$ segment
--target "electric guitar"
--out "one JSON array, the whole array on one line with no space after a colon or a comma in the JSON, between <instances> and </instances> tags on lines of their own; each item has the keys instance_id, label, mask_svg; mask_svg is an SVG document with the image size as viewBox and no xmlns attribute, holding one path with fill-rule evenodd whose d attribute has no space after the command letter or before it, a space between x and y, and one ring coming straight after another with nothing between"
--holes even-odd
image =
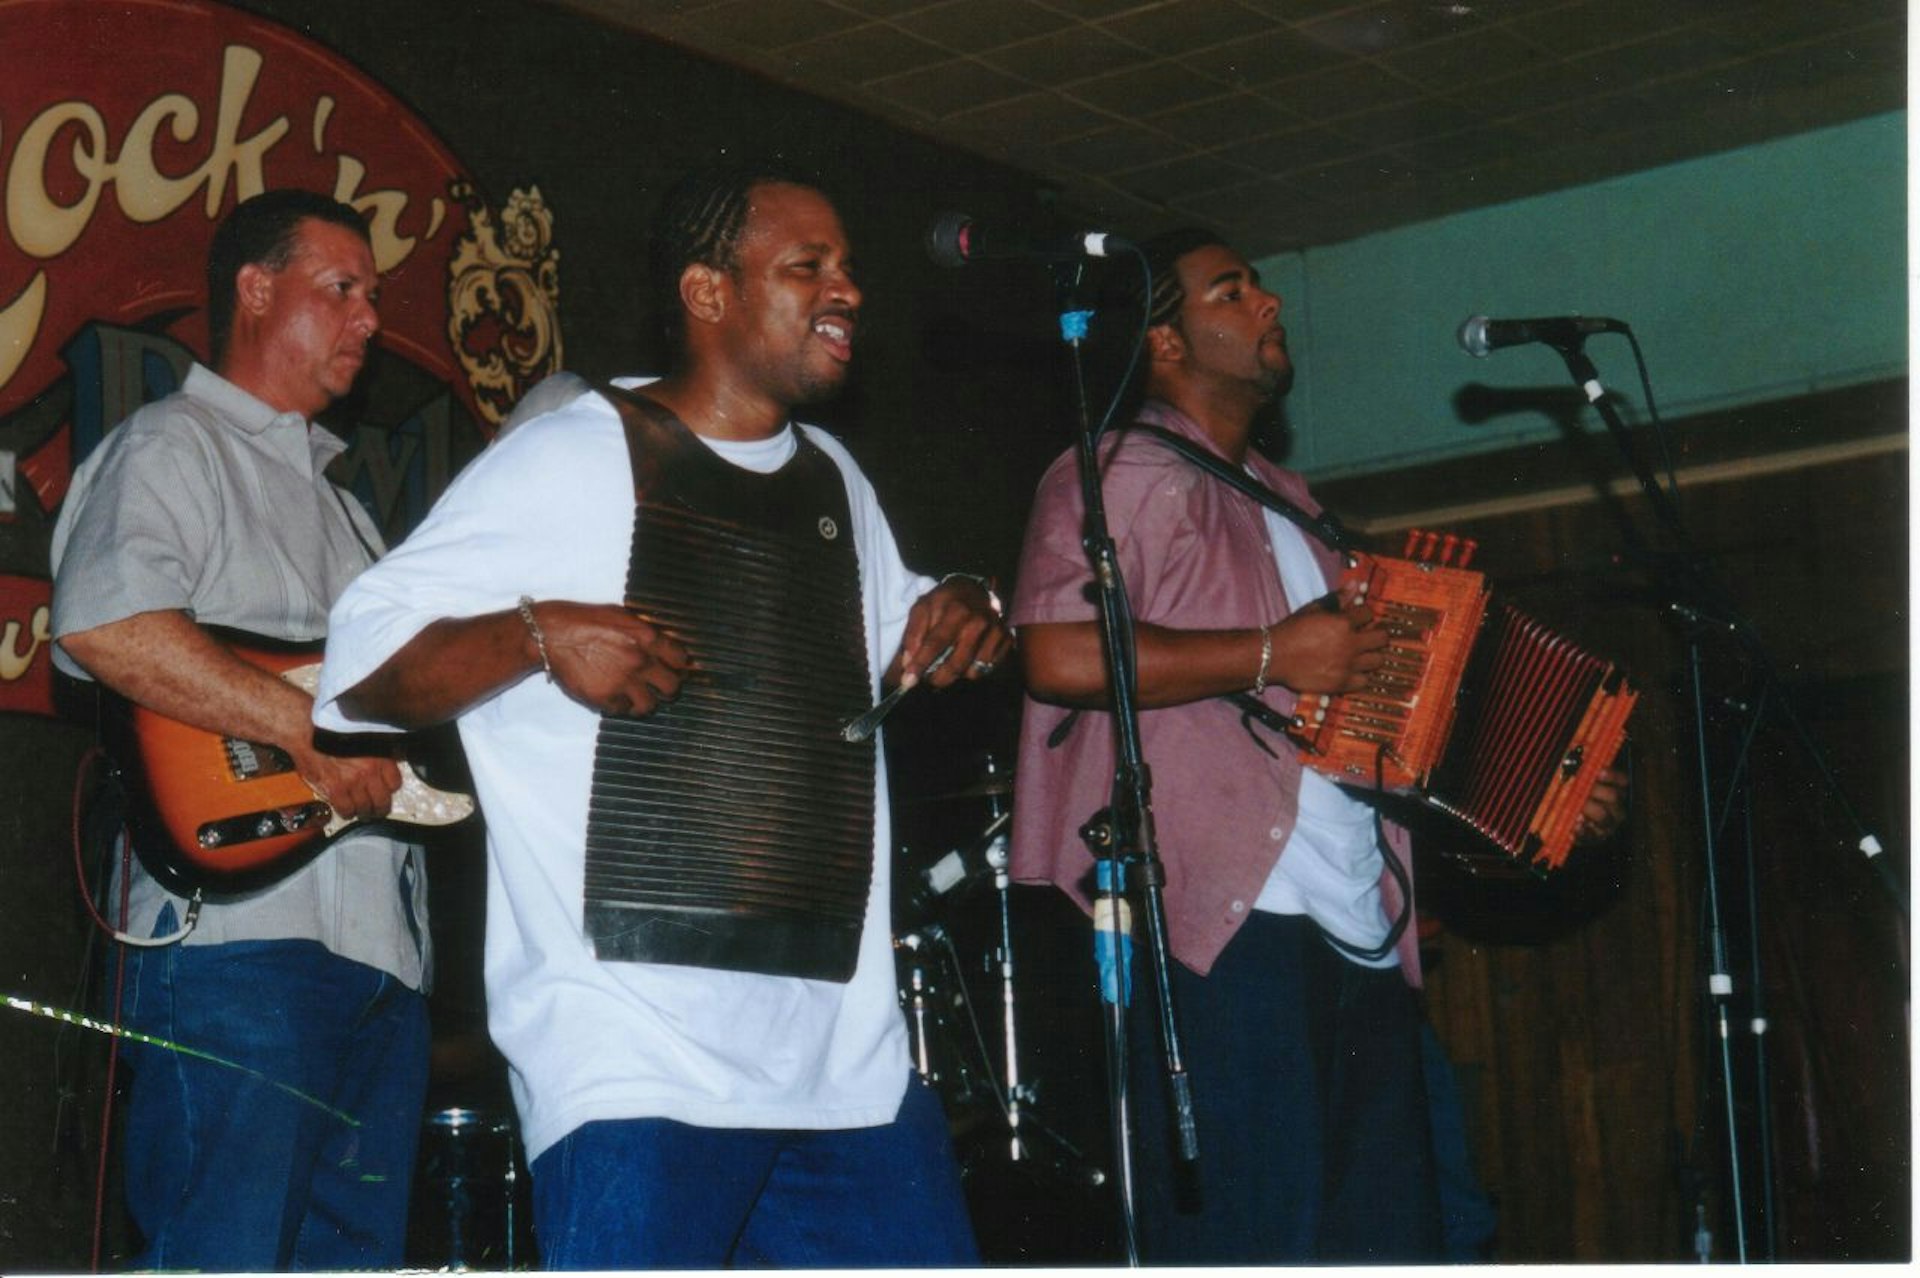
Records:
<instances>
[{"instance_id":1,"label":"electric guitar","mask_svg":"<svg viewBox=\"0 0 1920 1278\"><path fill-rule=\"evenodd\" d=\"M429 787L406 761L398 761L403 781L384 817L341 818L295 771L291 757L278 748L195 728L134 704L127 704L119 757L138 768L136 817L141 827L135 846L148 872L175 893L236 894L268 886L305 865L348 829L384 821L424 827L448 827L473 815L472 797ZM318 645L277 644L247 636L227 645L240 658L275 673L311 694L319 675Z\"/></svg>"}]
</instances>

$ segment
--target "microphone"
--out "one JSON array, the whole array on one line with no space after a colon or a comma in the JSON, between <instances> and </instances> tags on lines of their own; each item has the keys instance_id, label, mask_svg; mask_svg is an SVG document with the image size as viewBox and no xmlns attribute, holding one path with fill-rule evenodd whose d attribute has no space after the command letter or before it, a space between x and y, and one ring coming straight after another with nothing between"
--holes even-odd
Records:
<instances>
[{"instance_id":1,"label":"microphone","mask_svg":"<svg viewBox=\"0 0 1920 1278\"><path fill-rule=\"evenodd\" d=\"M1629 331L1626 324L1610 318L1578 316L1501 320L1476 315L1468 318L1458 327L1458 340L1463 350L1474 357L1485 357L1493 350L1515 345L1542 343L1557 346L1572 344L1589 335L1600 333Z\"/></svg>"},{"instance_id":2,"label":"microphone","mask_svg":"<svg viewBox=\"0 0 1920 1278\"><path fill-rule=\"evenodd\" d=\"M1107 257L1134 248L1130 242L1113 235L1096 231L1075 232L1042 237L1016 231L984 229L967 214L953 212L939 214L928 229L925 242L930 257L938 266L957 267L981 260L1069 261L1082 257Z\"/></svg>"}]
</instances>

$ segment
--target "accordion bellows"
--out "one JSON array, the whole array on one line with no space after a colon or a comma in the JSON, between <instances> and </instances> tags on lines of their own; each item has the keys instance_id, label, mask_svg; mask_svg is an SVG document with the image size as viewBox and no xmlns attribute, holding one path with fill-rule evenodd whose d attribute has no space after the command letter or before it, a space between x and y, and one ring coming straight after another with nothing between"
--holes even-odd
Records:
<instances>
[{"instance_id":1,"label":"accordion bellows","mask_svg":"<svg viewBox=\"0 0 1920 1278\"><path fill-rule=\"evenodd\" d=\"M1408 538L1407 559L1358 556L1342 582L1356 582L1391 635L1384 665L1365 692L1300 697L1292 729L1307 765L1337 780L1410 794L1473 830L1505 857L1475 857L1476 868L1548 871L1563 865L1574 841L1581 812L1598 778L1618 753L1637 694L1617 668L1488 593L1483 575L1467 569L1475 543L1416 531Z\"/></svg>"}]
</instances>

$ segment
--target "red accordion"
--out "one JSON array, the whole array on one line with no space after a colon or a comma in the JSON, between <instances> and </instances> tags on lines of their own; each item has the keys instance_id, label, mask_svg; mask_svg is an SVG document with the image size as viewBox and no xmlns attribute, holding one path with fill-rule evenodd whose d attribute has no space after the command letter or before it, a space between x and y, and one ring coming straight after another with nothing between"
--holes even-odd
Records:
<instances>
[{"instance_id":1,"label":"red accordion","mask_svg":"<svg viewBox=\"0 0 1920 1278\"><path fill-rule=\"evenodd\" d=\"M1519 610L1489 597L1481 574L1466 569L1476 544L1469 540L1418 531L1410 533L1404 559L1359 556L1341 583L1356 582L1390 635L1385 663L1362 693L1301 696L1291 730L1307 765L1336 779L1408 794L1465 824L1506 855L1474 861L1546 871L1559 867L1569 854L1584 803L1620 748L1637 693L1613 665L1582 650Z\"/></svg>"}]
</instances>

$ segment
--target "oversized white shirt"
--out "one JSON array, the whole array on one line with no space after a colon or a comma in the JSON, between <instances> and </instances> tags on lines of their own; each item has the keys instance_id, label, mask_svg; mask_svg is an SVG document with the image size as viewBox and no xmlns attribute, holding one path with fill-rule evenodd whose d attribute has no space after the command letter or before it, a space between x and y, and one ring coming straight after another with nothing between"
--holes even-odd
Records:
<instances>
[{"instance_id":1,"label":"oversized white shirt","mask_svg":"<svg viewBox=\"0 0 1920 1278\"><path fill-rule=\"evenodd\" d=\"M910 1072L890 932L890 820L883 755L876 776L874 874L855 976L846 984L595 958L582 926L585 827L598 716L535 673L460 716L459 725L487 826L489 866L485 960L489 1030L506 1059L529 1159L588 1121L656 1116L713 1128L843 1128L884 1124L896 1114ZM458 477L415 533L346 591L333 612L316 720L334 729L367 729L343 714L337 701L433 620L512 609L520 597L620 603L633 544L633 478L621 419L603 397L589 393L498 438ZM802 425L845 477L861 570L869 665L876 685L898 647L910 605L934 583L906 569L869 483L837 440ZM724 460L755 470L776 470L796 448L792 429L769 441L738 446L706 441Z\"/></svg>"}]
</instances>

